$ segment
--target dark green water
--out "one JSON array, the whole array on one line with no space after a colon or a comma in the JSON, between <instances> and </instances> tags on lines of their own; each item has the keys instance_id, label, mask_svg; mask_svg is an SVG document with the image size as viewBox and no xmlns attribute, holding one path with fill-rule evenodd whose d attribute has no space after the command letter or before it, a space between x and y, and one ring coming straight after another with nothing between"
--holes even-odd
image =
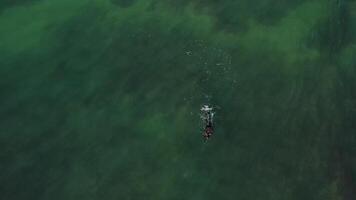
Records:
<instances>
[{"instance_id":1,"label":"dark green water","mask_svg":"<svg viewBox=\"0 0 356 200\"><path fill-rule=\"evenodd\" d=\"M113 199L134 200L207 200L211 199L256 200L356 200L356 1L352 0L207 0L28 0L2 0L0 7L0 199L9 200L109 200ZM199 108L205 102L219 107L216 116L216 132L210 141L204 143L200 129Z\"/></svg>"}]
</instances>

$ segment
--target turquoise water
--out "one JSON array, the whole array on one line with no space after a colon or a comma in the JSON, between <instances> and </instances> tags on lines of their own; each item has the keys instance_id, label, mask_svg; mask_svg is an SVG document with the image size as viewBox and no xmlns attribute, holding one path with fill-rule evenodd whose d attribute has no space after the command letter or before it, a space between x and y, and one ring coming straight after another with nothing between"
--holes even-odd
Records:
<instances>
[{"instance_id":1,"label":"turquoise water","mask_svg":"<svg viewBox=\"0 0 356 200\"><path fill-rule=\"evenodd\" d=\"M144 200L174 199L309 200L345 200L356 199L356 132L356 1L350 0L262 0L180 1L166 0L4 0L0 6L0 199L15 200L111 199ZM215 134L206 143L202 136L199 109L206 102L216 107Z\"/></svg>"}]
</instances>

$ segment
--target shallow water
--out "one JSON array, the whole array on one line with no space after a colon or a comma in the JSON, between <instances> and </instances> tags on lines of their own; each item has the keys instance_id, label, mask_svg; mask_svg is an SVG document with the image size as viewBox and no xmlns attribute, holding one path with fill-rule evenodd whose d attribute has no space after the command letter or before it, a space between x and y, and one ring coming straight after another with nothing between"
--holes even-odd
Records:
<instances>
[{"instance_id":1,"label":"shallow water","mask_svg":"<svg viewBox=\"0 0 356 200\"><path fill-rule=\"evenodd\" d=\"M356 199L356 139L355 135L356 103L356 1L348 0L273 0L170 1L152 0L84 0L80 1L60 0L5 0L0 6L0 145L0 199L16 200L21 199L139 199L182 199L307 200L343 200ZM202 136L202 123L199 116L199 110L202 104L210 104L216 107L215 134L206 143Z\"/></svg>"}]
</instances>

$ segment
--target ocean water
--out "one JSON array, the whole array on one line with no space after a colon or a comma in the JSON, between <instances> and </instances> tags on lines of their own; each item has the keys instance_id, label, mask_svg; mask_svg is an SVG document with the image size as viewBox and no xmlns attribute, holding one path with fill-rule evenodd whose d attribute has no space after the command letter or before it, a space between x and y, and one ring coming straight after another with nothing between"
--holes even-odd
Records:
<instances>
[{"instance_id":1,"label":"ocean water","mask_svg":"<svg viewBox=\"0 0 356 200\"><path fill-rule=\"evenodd\" d=\"M187 200L231 199L237 200L355 200L356 194L356 0L346 0L168 0L2 0L0 7L0 200L117 200ZM204 103L216 107L215 133L207 142L202 136L202 123L198 112Z\"/></svg>"}]
</instances>

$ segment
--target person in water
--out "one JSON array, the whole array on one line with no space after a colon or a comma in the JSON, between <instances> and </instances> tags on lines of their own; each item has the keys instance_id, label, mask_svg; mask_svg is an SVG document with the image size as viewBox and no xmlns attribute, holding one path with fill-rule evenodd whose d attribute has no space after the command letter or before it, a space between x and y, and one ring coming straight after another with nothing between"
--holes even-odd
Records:
<instances>
[{"instance_id":1,"label":"person in water","mask_svg":"<svg viewBox=\"0 0 356 200\"><path fill-rule=\"evenodd\" d=\"M205 122L204 133L203 131L203 136L205 139L209 139L213 134L214 132L213 123L213 119L214 113L212 112L212 108L206 105L204 105L201 109L201 110L203 113L203 118Z\"/></svg>"},{"instance_id":2,"label":"person in water","mask_svg":"<svg viewBox=\"0 0 356 200\"><path fill-rule=\"evenodd\" d=\"M203 136L205 139L209 139L212 135L214 131L213 128L212 124L210 121L207 125L206 123L205 129L203 135Z\"/></svg>"}]
</instances>

